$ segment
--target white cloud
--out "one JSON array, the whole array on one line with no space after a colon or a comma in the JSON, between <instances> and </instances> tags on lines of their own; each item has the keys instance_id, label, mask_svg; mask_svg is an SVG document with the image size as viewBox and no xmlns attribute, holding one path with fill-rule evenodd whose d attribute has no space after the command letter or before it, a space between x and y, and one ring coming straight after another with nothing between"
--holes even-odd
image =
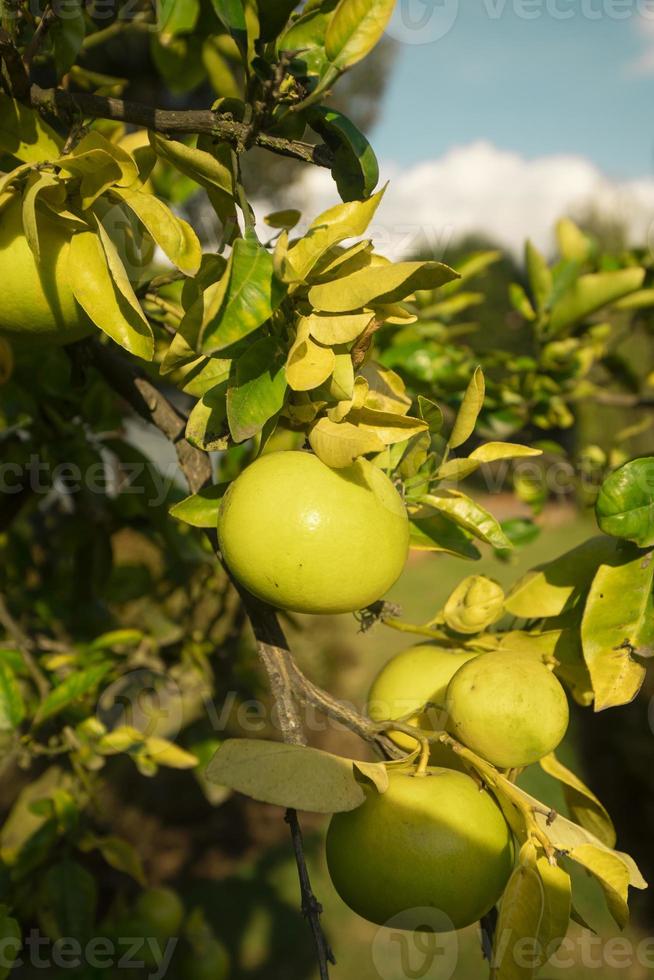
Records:
<instances>
[{"instance_id":1,"label":"white cloud","mask_svg":"<svg viewBox=\"0 0 654 980\"><path fill-rule=\"evenodd\" d=\"M654 75L654 17L651 13L646 16L642 15L637 17L634 22L637 30L644 44L644 50L634 60L627 64L625 73L629 76L642 76L649 77Z\"/></svg>"},{"instance_id":2,"label":"white cloud","mask_svg":"<svg viewBox=\"0 0 654 980\"><path fill-rule=\"evenodd\" d=\"M654 223L654 177L619 183L612 182L587 159L572 155L551 155L530 160L482 141L452 149L440 158L403 168L388 162L382 167L383 178L391 180L370 232L380 252L396 259L428 244L434 253L446 258L447 246L469 233L482 232L516 254L521 254L526 237L547 252L553 246L553 226L558 218L589 206L621 220L635 242L646 243ZM308 220L339 201L329 172L307 169L301 182L289 190L288 205L300 208Z\"/></svg>"}]
</instances>

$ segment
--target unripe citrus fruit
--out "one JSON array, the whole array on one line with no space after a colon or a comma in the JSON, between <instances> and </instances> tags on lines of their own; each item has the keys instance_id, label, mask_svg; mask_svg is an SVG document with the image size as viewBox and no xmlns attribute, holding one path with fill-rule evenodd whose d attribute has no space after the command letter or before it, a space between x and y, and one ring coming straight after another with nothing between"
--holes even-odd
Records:
<instances>
[{"instance_id":1,"label":"unripe citrus fruit","mask_svg":"<svg viewBox=\"0 0 654 980\"><path fill-rule=\"evenodd\" d=\"M393 657L382 669L375 679L368 695L368 714L375 721L405 718L405 723L429 731L443 730L446 726L446 716L444 708L447 687L452 677L462 665L477 655L467 651L449 651L432 642L413 646ZM431 764L455 765L456 757L448 748L435 743L431 750ZM409 751L416 747L416 741L403 732L389 730L388 735L397 745ZM418 715L418 710L429 702L435 705Z\"/></svg>"},{"instance_id":2,"label":"unripe citrus fruit","mask_svg":"<svg viewBox=\"0 0 654 980\"><path fill-rule=\"evenodd\" d=\"M442 930L462 928L476 921L496 904L506 885L513 866L513 842L504 817L490 795L464 773L431 767L423 777L390 770L388 790L382 794L371 791L362 805L354 810L333 815L327 835L327 860L331 878L341 898L359 915L380 925L415 908L435 908L446 917Z\"/></svg>"},{"instance_id":3,"label":"unripe citrus fruit","mask_svg":"<svg viewBox=\"0 0 654 980\"><path fill-rule=\"evenodd\" d=\"M537 761L554 750L564 737L569 721L569 709L566 694L555 675L537 658L512 652L491 652L482 655L460 668L449 684L446 701L448 728L452 735L483 758L500 768L522 767Z\"/></svg>"},{"instance_id":4,"label":"unripe citrus fruit","mask_svg":"<svg viewBox=\"0 0 654 980\"><path fill-rule=\"evenodd\" d=\"M231 572L250 592L273 605L295 611L311 613L337 613L361 609L381 597L399 577L407 557L409 533L405 505L386 474L363 458L343 469L331 469L309 452L287 451L261 456L241 473L224 496L218 518L218 533L222 554Z\"/></svg>"},{"instance_id":5,"label":"unripe citrus fruit","mask_svg":"<svg viewBox=\"0 0 654 980\"><path fill-rule=\"evenodd\" d=\"M62 221L58 221L45 210L39 212L38 221L40 260L38 266L23 231L21 199L17 196L0 211L0 266L4 271L2 279L2 296L0 304L0 331L15 337L31 335L57 343L69 343L91 332L93 326L73 296L68 269L68 256L71 232Z\"/></svg>"},{"instance_id":6,"label":"unripe citrus fruit","mask_svg":"<svg viewBox=\"0 0 654 980\"><path fill-rule=\"evenodd\" d=\"M183 980L226 980L230 971L230 957L224 945L218 939L210 939L203 945L201 949L188 954L183 960L181 971Z\"/></svg>"},{"instance_id":7,"label":"unripe citrus fruit","mask_svg":"<svg viewBox=\"0 0 654 980\"><path fill-rule=\"evenodd\" d=\"M137 919L145 924L151 930L155 937L162 938L168 938L178 934L184 917L184 907L178 895L172 890L168 888L153 888L143 891L138 897L135 909Z\"/></svg>"}]
</instances>

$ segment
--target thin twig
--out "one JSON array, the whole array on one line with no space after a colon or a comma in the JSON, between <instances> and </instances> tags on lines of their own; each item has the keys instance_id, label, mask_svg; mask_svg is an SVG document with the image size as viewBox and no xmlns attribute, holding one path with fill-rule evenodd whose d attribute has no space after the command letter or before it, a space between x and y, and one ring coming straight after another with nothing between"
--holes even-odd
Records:
<instances>
[{"instance_id":1,"label":"thin twig","mask_svg":"<svg viewBox=\"0 0 654 980\"><path fill-rule=\"evenodd\" d=\"M35 646L31 639L23 630L11 614L5 600L4 596L0 595L0 623L15 643L32 678L42 700L46 697L50 690L50 685L45 675L41 670L34 654Z\"/></svg>"},{"instance_id":2,"label":"thin twig","mask_svg":"<svg viewBox=\"0 0 654 980\"><path fill-rule=\"evenodd\" d=\"M29 73L33 60L38 53L48 31L52 23L56 20L57 16L52 7L52 3L47 3L42 15L31 39L25 50L23 57L23 61L27 73Z\"/></svg>"},{"instance_id":3,"label":"thin twig","mask_svg":"<svg viewBox=\"0 0 654 980\"><path fill-rule=\"evenodd\" d=\"M0 29L0 61L2 68L1 79L11 96L16 99L22 101L29 101L30 89L30 81L21 56L9 33L4 27Z\"/></svg>"}]
</instances>

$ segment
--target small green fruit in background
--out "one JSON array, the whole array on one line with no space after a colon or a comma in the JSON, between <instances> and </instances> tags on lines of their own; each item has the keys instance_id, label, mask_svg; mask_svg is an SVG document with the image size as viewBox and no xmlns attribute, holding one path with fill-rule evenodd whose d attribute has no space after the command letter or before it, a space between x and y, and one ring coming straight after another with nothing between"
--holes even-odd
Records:
<instances>
[{"instance_id":1,"label":"small green fruit in background","mask_svg":"<svg viewBox=\"0 0 654 980\"><path fill-rule=\"evenodd\" d=\"M429 731L445 729L446 715L444 709L446 690L451 679L458 669L477 655L468 651L449 651L433 643L424 643L408 648L390 659L374 680L369 693L367 710L370 717L375 721L404 718L415 712L405 723ZM431 748L430 758L433 765L457 766L458 762L453 752L443 745L435 744ZM401 748L410 751L416 748L417 742L404 732L388 731L388 736ZM418 710L429 702L436 706L419 715Z\"/></svg>"},{"instance_id":2,"label":"small green fruit in background","mask_svg":"<svg viewBox=\"0 0 654 980\"><path fill-rule=\"evenodd\" d=\"M230 959L227 950L219 940L213 938L204 943L202 948L187 954L182 962L181 973L183 980L227 980L230 972Z\"/></svg>"},{"instance_id":3,"label":"small green fruit in background","mask_svg":"<svg viewBox=\"0 0 654 980\"><path fill-rule=\"evenodd\" d=\"M343 469L332 469L310 452L288 451L261 456L238 476L224 496L217 521L221 552L234 577L253 594L279 608L308 613L340 613L358 610L379 599L396 581L405 565L409 539L408 519L404 503L386 474L363 458Z\"/></svg>"},{"instance_id":4,"label":"small green fruit in background","mask_svg":"<svg viewBox=\"0 0 654 980\"><path fill-rule=\"evenodd\" d=\"M569 709L566 694L555 675L537 658L512 652L489 652L461 667L452 679L447 690L446 707L448 715L448 729L454 737L479 755L499 768L523 767L537 761L556 749L566 733L569 721Z\"/></svg>"},{"instance_id":5,"label":"small green fruit in background","mask_svg":"<svg viewBox=\"0 0 654 980\"><path fill-rule=\"evenodd\" d=\"M137 900L135 908L136 917L148 927L157 938L161 937L168 938L179 934L184 916L184 907L178 895L172 890L168 888L152 888L142 892Z\"/></svg>"},{"instance_id":6,"label":"small green fruit in background","mask_svg":"<svg viewBox=\"0 0 654 980\"><path fill-rule=\"evenodd\" d=\"M361 807L332 816L327 837L327 861L332 881L341 898L359 915L380 925L415 908L434 908L448 918L447 928L459 929L474 923L494 906L502 894L512 870L514 853L510 831L497 804L472 778L460 772L435 767L419 778L408 771L389 771L389 788L383 795L372 790Z\"/></svg>"}]
</instances>

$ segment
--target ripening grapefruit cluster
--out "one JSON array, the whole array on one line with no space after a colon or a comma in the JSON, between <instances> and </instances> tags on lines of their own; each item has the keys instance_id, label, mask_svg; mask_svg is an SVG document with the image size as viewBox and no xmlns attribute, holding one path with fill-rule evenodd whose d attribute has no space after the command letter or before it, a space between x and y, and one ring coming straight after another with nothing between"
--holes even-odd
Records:
<instances>
[{"instance_id":1,"label":"ripening grapefruit cluster","mask_svg":"<svg viewBox=\"0 0 654 980\"><path fill-rule=\"evenodd\" d=\"M222 501L218 521L219 542L225 562L236 579L254 595L279 608L310 614L339 613L361 609L382 597L402 573L409 547L409 525L404 501L389 478L372 463L362 458L344 469L330 469L310 452L286 451L262 455L233 482ZM512 836L497 799L469 773L454 751L435 740L427 768L390 766L387 792L371 791L360 808L333 816L327 838L327 861L334 885L345 902L357 913L381 925L412 909L430 907L442 913L443 928L463 928L485 915L498 901L511 875L515 858ZM551 670L537 658L512 652L471 653L427 643L412 647L391 660L376 679L369 694L369 714L374 721L402 721L402 731L389 730L390 737L409 754L418 744L410 729L429 734L441 730L500 770L521 769L551 753L565 736L569 718L566 694Z\"/></svg>"}]
</instances>

